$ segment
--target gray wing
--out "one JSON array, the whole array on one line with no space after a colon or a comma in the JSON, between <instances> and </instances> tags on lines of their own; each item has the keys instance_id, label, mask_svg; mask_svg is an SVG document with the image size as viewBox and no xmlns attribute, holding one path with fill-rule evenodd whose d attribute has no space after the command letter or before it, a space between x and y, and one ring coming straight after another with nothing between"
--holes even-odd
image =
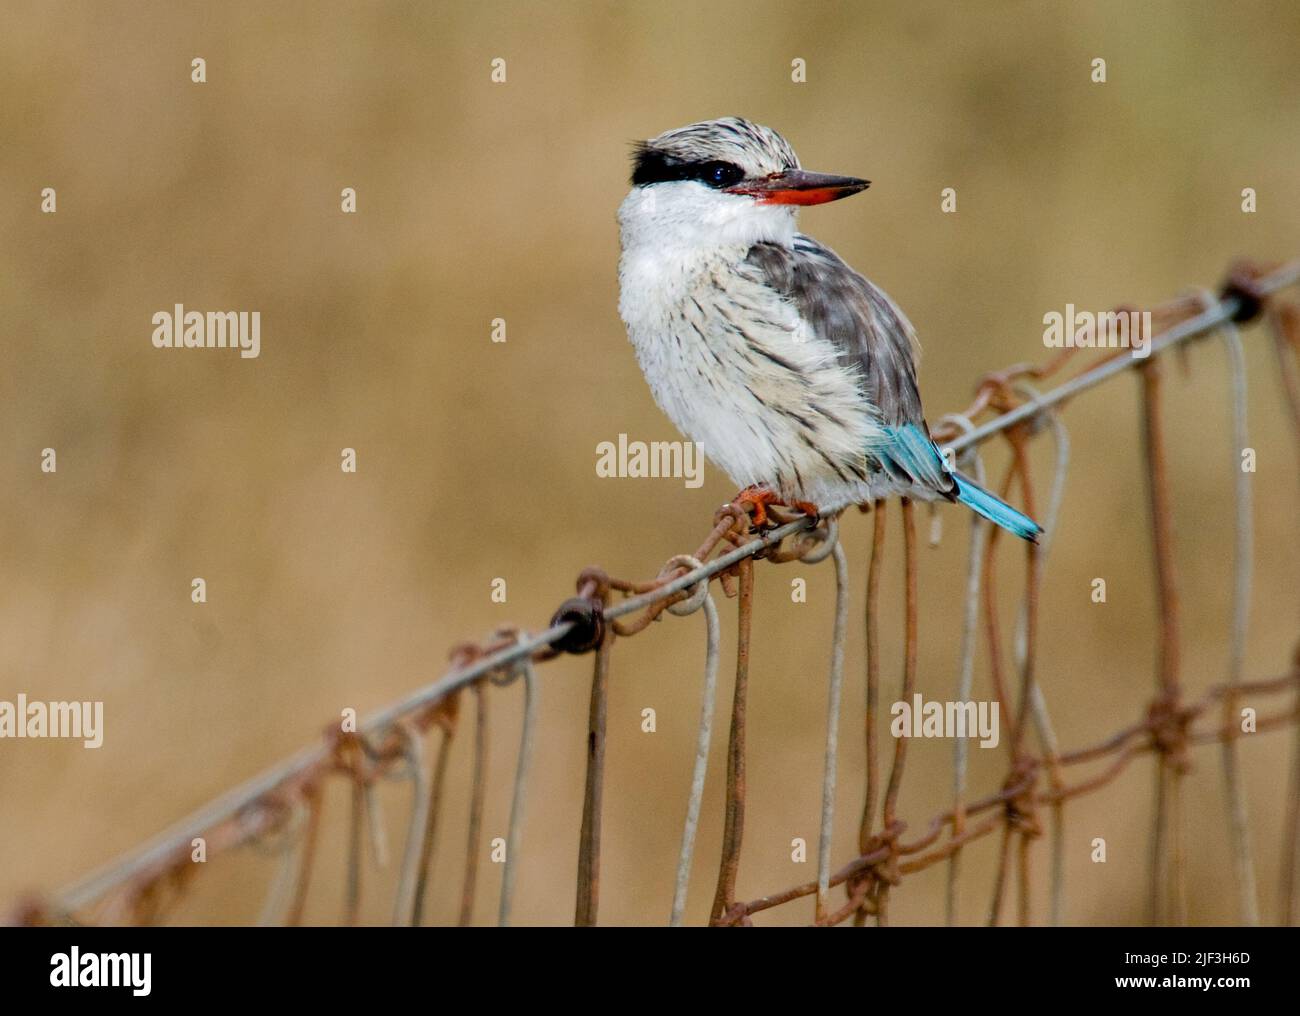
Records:
<instances>
[{"instance_id":1,"label":"gray wing","mask_svg":"<svg viewBox=\"0 0 1300 1016\"><path fill-rule=\"evenodd\" d=\"M838 348L840 363L861 368L867 399L878 409L883 423L892 426L922 423L922 409L916 379L916 338L910 322L885 293L852 269L832 251L811 238L798 233L791 248L771 243L756 244L749 252L746 263L756 269L764 283L793 302L817 335Z\"/></svg>"}]
</instances>

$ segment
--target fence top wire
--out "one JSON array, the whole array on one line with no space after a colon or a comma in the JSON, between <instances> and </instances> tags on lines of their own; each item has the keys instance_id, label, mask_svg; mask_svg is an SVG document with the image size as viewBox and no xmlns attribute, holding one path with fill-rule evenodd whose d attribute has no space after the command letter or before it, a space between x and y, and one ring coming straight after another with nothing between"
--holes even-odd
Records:
<instances>
[{"instance_id":1,"label":"fence top wire","mask_svg":"<svg viewBox=\"0 0 1300 1016\"><path fill-rule=\"evenodd\" d=\"M90 905L133 880L166 868L179 855L188 855L192 838L262 803L281 788L309 778L331 764L337 746L327 742L301 750L178 821L142 845L56 892L53 900L66 915ZM426 713L459 690L488 675L508 671L525 659L550 657L578 623L561 619L539 633L503 640L473 654L473 661L454 667L441 678L367 717L358 728L360 738L390 735L400 723ZM1221 296L1196 314L1173 324L1151 338L1151 359L1192 339L1210 334L1227 323L1252 317L1265 297L1300 280L1300 260L1264 273L1244 264L1231 277ZM958 434L955 428L935 427L935 437L945 451L957 456L1147 360L1116 354L1065 382ZM757 534L732 549L666 581L623 590L634 593L603 608L603 617L613 620L658 605L774 547L789 536L815 526L814 520L802 517ZM996 376L1002 383L1020 377L1040 377L1052 371L1021 365ZM994 403L979 397L964 418L969 419ZM728 531L725 526L717 527L710 548ZM848 872L840 871L831 884L842 881Z\"/></svg>"},{"instance_id":2,"label":"fence top wire","mask_svg":"<svg viewBox=\"0 0 1300 1016\"><path fill-rule=\"evenodd\" d=\"M1251 293L1228 290L1222 298L1212 303L1201 313L1176 324L1152 339L1149 355L1153 357L1167 349L1195 337L1203 336L1242 316L1250 303L1300 280L1300 263L1292 263L1251 284ZM1141 364L1141 360L1117 356L1040 395L947 442L945 447L957 454L986 440L1128 369Z\"/></svg>"}]
</instances>

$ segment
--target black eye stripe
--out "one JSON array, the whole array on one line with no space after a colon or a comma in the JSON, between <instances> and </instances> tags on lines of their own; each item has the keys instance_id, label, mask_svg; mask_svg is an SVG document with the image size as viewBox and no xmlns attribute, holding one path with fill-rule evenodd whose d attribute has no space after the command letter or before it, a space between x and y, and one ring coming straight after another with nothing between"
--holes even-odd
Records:
<instances>
[{"instance_id":1,"label":"black eye stripe","mask_svg":"<svg viewBox=\"0 0 1300 1016\"><path fill-rule=\"evenodd\" d=\"M717 160L701 161L684 161L657 150L644 148L637 151L635 165L631 181L633 185L646 185L655 183L694 180L718 189L734 185L746 177L744 171L732 163Z\"/></svg>"}]
</instances>

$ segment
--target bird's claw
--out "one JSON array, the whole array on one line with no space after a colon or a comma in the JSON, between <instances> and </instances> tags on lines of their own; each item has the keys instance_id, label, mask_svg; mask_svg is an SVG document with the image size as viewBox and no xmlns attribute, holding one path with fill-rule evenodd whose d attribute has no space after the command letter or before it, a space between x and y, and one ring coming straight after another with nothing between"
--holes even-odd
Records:
<instances>
[{"instance_id":1,"label":"bird's claw","mask_svg":"<svg viewBox=\"0 0 1300 1016\"><path fill-rule=\"evenodd\" d=\"M801 512L813 521L814 525L820 522L821 516L820 510L817 505L806 501L795 501L790 505Z\"/></svg>"},{"instance_id":2,"label":"bird's claw","mask_svg":"<svg viewBox=\"0 0 1300 1016\"><path fill-rule=\"evenodd\" d=\"M733 499L732 504L739 507L750 514L753 527L758 528L766 527L769 523L768 513L766 509L767 505L777 505L781 504L776 493L766 488L751 486L739 492Z\"/></svg>"},{"instance_id":3,"label":"bird's claw","mask_svg":"<svg viewBox=\"0 0 1300 1016\"><path fill-rule=\"evenodd\" d=\"M818 523L821 517L820 509L813 503L805 501L793 501L788 503L781 500L776 492L764 487L752 486L739 492L732 501L733 505L738 507L750 514L752 523L755 528L762 528L789 520L788 513L777 512L774 519L767 507L792 508Z\"/></svg>"}]
</instances>

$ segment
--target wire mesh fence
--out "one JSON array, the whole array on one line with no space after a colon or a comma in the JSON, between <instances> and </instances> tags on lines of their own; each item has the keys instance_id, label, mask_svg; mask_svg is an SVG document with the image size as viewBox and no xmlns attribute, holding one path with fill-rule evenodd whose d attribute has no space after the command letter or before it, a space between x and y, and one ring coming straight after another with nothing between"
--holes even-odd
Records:
<instances>
[{"instance_id":1,"label":"wire mesh fence","mask_svg":"<svg viewBox=\"0 0 1300 1016\"><path fill-rule=\"evenodd\" d=\"M997 841L997 864L984 921L1032 923L1031 868L1046 841L1050 923L1065 921L1065 812L1071 799L1102 792L1141 756L1155 756L1146 913L1151 923L1182 923L1188 914L1183 798L1191 751L1218 744L1240 923L1260 924L1262 886L1274 886L1279 921L1296 923L1300 844L1300 656L1280 665L1276 674L1252 681L1243 671L1252 576L1251 482L1234 462L1234 569L1226 680L1191 699L1181 683L1179 587L1171 537L1173 519L1162 394L1167 356L1196 339L1218 337L1228 354L1234 454L1247 450L1245 363L1238 324L1266 322L1300 464L1300 305L1280 293L1300 280L1300 262L1268 267L1239 262L1218 294L1197 292L1154 308L1150 356L1137 359L1122 349L1097 350L1087 367L1066 376L1082 350L1069 347L1041 366L1020 365L984 377L969 408L939 419L932 434L951 460L984 481L980 448L995 437L1008 442L1012 460L996 489L1005 497L1015 487L1026 510L1045 525L1040 545L1025 544L1020 610L1009 633L998 617L1000 531L975 516L971 521L956 702L971 701L976 649L984 643L995 701L1009 733L1004 776L997 788L975 797L968 783L968 741L955 740L951 795L911 839L899 811L909 738L881 738L881 566L890 516L900 513L904 555L905 651L897 701L911 702L916 687L918 631L916 506L875 503L866 589L866 760L855 856L836 863L831 850L836 811L850 578L835 519L815 520L771 508L772 524L758 529L740 504L722 508L699 548L670 558L656 578L634 583L588 568L544 631L501 629L486 643L457 646L447 675L351 728L331 727L323 740L231 791L112 864L56 892L25 901L14 915L22 923L152 923L161 920L207 865L192 862L197 842L208 859L245 847L268 852L277 864L261 910L263 923L300 924L317 867L325 782L342 779L350 789L343 923L359 920L364 854L384 862L389 852L377 791L383 780L403 781L412 795L391 913L394 925L421 924L449 780L466 779L470 788L459 920L470 924L480 884L491 697L507 685L523 685L524 715L504 845L498 923L510 924L532 767L538 743L539 665L566 653L594 655L574 923L598 922L607 709L614 646L665 615L703 614L706 650L694 764L668 916L672 925L683 923L708 773L723 636L715 592L737 600L736 670L726 753L724 831L710 923L749 926L757 915L807 899L815 925L890 923L890 896L912 873L946 865L946 915L957 924L962 852L984 837ZM1070 457L1070 438L1060 412L1071 399L1130 370L1140 374L1142 441L1159 620L1154 687L1145 713L1097 744L1066 750L1057 743L1045 690L1035 679L1040 633L1039 590L1056 531ZM736 896L745 835L748 682L756 562L769 566L830 561L835 584L816 879L748 900ZM1285 789L1281 872L1267 880L1256 871L1238 749L1242 700L1278 703L1253 721L1255 732L1291 730L1295 741ZM1044 498L1031 473L1029 445L1049 440L1055 464ZM470 772L452 774L450 749L455 737L472 737ZM473 722L461 718L465 699L472 699Z\"/></svg>"}]
</instances>

